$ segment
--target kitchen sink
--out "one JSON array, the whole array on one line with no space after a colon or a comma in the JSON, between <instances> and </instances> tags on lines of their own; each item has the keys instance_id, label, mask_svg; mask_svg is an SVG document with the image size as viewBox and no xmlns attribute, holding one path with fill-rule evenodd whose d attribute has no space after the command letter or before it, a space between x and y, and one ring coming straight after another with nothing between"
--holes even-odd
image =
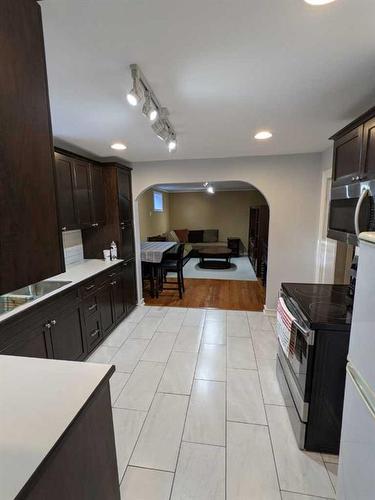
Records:
<instances>
[{"instance_id":1,"label":"kitchen sink","mask_svg":"<svg viewBox=\"0 0 375 500\"><path fill-rule=\"evenodd\" d=\"M69 281L61 281L45 280L40 282L27 286L4 295L0 296L0 314L2 314L12 310L26 303L31 302L52 292L72 282Z\"/></svg>"}]
</instances>

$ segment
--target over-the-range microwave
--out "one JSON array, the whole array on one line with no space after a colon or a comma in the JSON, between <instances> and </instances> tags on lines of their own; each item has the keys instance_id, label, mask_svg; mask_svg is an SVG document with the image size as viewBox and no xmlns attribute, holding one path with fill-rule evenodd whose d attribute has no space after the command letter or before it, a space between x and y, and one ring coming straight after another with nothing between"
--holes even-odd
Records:
<instances>
[{"instance_id":1,"label":"over-the-range microwave","mask_svg":"<svg viewBox=\"0 0 375 500\"><path fill-rule=\"evenodd\" d=\"M365 231L375 231L375 211L374 207L375 185L375 180L371 180L364 182L358 182L351 184L342 186L334 187L331 192L331 196L328 226L328 237L340 241L350 244L357 245L359 233Z\"/></svg>"}]
</instances>

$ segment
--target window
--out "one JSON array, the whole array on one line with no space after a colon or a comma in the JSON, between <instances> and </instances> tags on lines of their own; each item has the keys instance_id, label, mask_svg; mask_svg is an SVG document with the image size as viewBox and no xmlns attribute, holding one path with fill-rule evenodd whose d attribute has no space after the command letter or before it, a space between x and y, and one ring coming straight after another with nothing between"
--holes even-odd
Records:
<instances>
[{"instance_id":1,"label":"window","mask_svg":"<svg viewBox=\"0 0 375 500\"><path fill-rule=\"evenodd\" d=\"M163 193L156 191L154 191L153 194L153 207L154 211L161 212L163 212Z\"/></svg>"}]
</instances>

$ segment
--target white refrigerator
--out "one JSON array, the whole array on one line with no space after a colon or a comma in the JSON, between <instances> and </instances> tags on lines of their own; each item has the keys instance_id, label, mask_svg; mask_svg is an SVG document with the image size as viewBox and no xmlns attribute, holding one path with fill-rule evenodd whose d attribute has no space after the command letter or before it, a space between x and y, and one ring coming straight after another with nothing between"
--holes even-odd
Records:
<instances>
[{"instance_id":1,"label":"white refrigerator","mask_svg":"<svg viewBox=\"0 0 375 500\"><path fill-rule=\"evenodd\" d=\"M360 234L359 258L348 359L340 453L338 477L338 500L375 500L375 494L375 232Z\"/></svg>"}]
</instances>

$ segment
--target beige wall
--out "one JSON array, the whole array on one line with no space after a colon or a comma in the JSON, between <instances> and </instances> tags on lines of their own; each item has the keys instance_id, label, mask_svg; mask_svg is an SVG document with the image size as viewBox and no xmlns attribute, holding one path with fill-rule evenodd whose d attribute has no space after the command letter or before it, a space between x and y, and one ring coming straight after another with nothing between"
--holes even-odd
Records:
<instances>
[{"instance_id":1,"label":"beige wall","mask_svg":"<svg viewBox=\"0 0 375 500\"><path fill-rule=\"evenodd\" d=\"M169 216L169 193L163 193L164 212L154 212L153 207L153 189L149 189L142 194L139 198L139 213L140 237L141 241L147 241L147 236L154 236L168 231L170 227Z\"/></svg>"},{"instance_id":2,"label":"beige wall","mask_svg":"<svg viewBox=\"0 0 375 500\"><path fill-rule=\"evenodd\" d=\"M137 197L152 186L162 183L174 183L235 180L248 182L261 191L270 206L270 222L267 291L266 304L268 309L275 309L281 282L315 282L316 255L319 232L322 162L321 154L299 154L295 155L271 156L193 160L172 160L156 162L133 163L133 185L135 218L136 244L138 272L140 277L140 261L139 228L137 227L138 203ZM142 289L139 284L138 294L142 298Z\"/></svg>"},{"instance_id":3,"label":"beige wall","mask_svg":"<svg viewBox=\"0 0 375 500\"><path fill-rule=\"evenodd\" d=\"M206 193L170 193L170 225L171 229L219 229L219 240L226 242L227 237L240 237L244 247L247 248L248 229L249 221L249 206L256 205L266 204L266 201L259 191L235 191L217 192L213 195Z\"/></svg>"}]
</instances>

